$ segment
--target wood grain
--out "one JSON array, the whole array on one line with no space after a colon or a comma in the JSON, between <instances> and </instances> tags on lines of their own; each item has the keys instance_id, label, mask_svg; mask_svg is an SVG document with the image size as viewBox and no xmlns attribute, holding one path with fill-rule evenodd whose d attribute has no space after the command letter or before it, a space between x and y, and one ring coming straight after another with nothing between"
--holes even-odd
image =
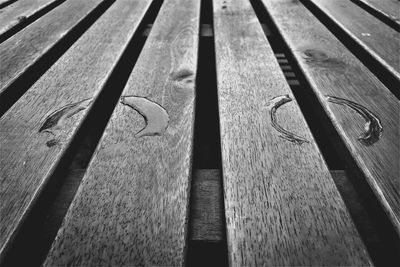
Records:
<instances>
[{"instance_id":1,"label":"wood grain","mask_svg":"<svg viewBox=\"0 0 400 267\"><path fill-rule=\"evenodd\" d=\"M110 7L107 11L34 85L0 120L0 206L1 210L0 223L0 256L2 256L25 215L43 188L80 124L98 95L144 15L151 1L136 1L120 0Z\"/></svg>"},{"instance_id":2,"label":"wood grain","mask_svg":"<svg viewBox=\"0 0 400 267\"><path fill-rule=\"evenodd\" d=\"M317 19L300 4L289 0L269 0L263 2L310 84L314 92L330 118L345 144L362 170L368 182L381 202L399 234L400 234L400 191L399 176L400 170L398 158L400 154L399 128L400 114L400 103L381 82L350 52ZM327 96L333 96L345 99L361 105L367 108L379 118L383 131L380 138L370 145L363 144L359 139L364 130L366 122L364 118L348 107L328 102Z\"/></svg>"},{"instance_id":3,"label":"wood grain","mask_svg":"<svg viewBox=\"0 0 400 267\"><path fill-rule=\"evenodd\" d=\"M353 3L347 0L337 0L333 1L327 0L306 0L311 2L337 24L341 28L356 42L361 46L373 57L390 71L399 82L400 80L400 62L399 58L400 44L400 33L396 31Z\"/></svg>"},{"instance_id":4,"label":"wood grain","mask_svg":"<svg viewBox=\"0 0 400 267\"><path fill-rule=\"evenodd\" d=\"M28 19L47 7L57 2L66 1L64 0L20 0L9 6L4 11L0 13L0 36L6 32L22 22Z\"/></svg>"},{"instance_id":5,"label":"wood grain","mask_svg":"<svg viewBox=\"0 0 400 267\"><path fill-rule=\"evenodd\" d=\"M117 105L94 155L93 159L73 201L45 263L50 266L67 264L83 266L116 265L131 266L146 265L169 266L183 265L186 246L189 188L190 183L195 91L194 85L197 65L200 1L194 0L166 0L163 5L122 95L121 102ZM154 121L162 122L163 114L158 107L163 107L169 118L167 128L161 127L158 132L154 130ZM148 109L142 107L143 102L148 105Z\"/></svg>"},{"instance_id":6,"label":"wood grain","mask_svg":"<svg viewBox=\"0 0 400 267\"><path fill-rule=\"evenodd\" d=\"M103 2L108 0L68 0L27 27L0 45L0 97L16 79L49 51L50 49L73 29L89 14L98 6Z\"/></svg>"},{"instance_id":7,"label":"wood grain","mask_svg":"<svg viewBox=\"0 0 400 267\"><path fill-rule=\"evenodd\" d=\"M315 142L287 83L250 3L246 0L235 1L223 0L215 0L214 5L214 19L219 102L226 218L229 259L231 266L247 266L350 265L358 266L371 264L368 256ZM292 101L280 106L274 119L274 100L283 96ZM302 138L301 142L277 131L274 123Z\"/></svg>"},{"instance_id":8,"label":"wood grain","mask_svg":"<svg viewBox=\"0 0 400 267\"><path fill-rule=\"evenodd\" d=\"M396 23L400 26L400 2L397 0L353 0L351 1L358 2L359 2L373 9L384 16L388 18Z\"/></svg>"}]
</instances>

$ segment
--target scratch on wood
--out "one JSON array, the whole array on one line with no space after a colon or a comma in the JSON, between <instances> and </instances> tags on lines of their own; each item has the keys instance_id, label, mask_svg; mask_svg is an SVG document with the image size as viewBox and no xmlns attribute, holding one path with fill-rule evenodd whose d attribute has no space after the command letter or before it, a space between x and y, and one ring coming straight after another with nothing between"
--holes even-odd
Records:
<instances>
[{"instance_id":1,"label":"scratch on wood","mask_svg":"<svg viewBox=\"0 0 400 267\"><path fill-rule=\"evenodd\" d=\"M283 105L292 101L291 97L288 95L284 95L273 98L269 101L268 106L271 106L270 113L271 123L274 129L275 129L283 135L278 136L280 137L294 143L298 145L302 145L304 143L309 143L309 141L304 138L297 135L286 130L279 125L277 121L276 114L277 111L279 107L283 106Z\"/></svg>"},{"instance_id":2,"label":"scratch on wood","mask_svg":"<svg viewBox=\"0 0 400 267\"><path fill-rule=\"evenodd\" d=\"M363 145L369 146L375 143L379 140L382 135L383 129L380 119L372 112L365 107L352 101L337 97L326 95L327 101L333 103L344 106L348 106L362 116L366 120L365 127L365 132L361 134L361 135L358 139Z\"/></svg>"},{"instance_id":3,"label":"scratch on wood","mask_svg":"<svg viewBox=\"0 0 400 267\"><path fill-rule=\"evenodd\" d=\"M137 111L144 119L146 123L145 127L135 134L135 137L139 138L145 136L151 136L162 135L165 131L168 126L169 122L169 116L166 110L162 106L157 103L150 100L144 97L134 96L122 96L120 102L124 105L128 106L133 109Z\"/></svg>"}]
</instances>

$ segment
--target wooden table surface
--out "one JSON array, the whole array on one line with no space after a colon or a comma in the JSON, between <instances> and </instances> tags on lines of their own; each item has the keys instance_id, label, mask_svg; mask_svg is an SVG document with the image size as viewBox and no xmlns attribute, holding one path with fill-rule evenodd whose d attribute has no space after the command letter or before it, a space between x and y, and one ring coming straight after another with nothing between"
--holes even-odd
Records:
<instances>
[{"instance_id":1,"label":"wooden table surface","mask_svg":"<svg viewBox=\"0 0 400 267\"><path fill-rule=\"evenodd\" d=\"M388 0L151 0L0 0L0 266L133 266L140 265L163 266L397 266L400 262L400 144L400 1Z\"/></svg>"}]
</instances>

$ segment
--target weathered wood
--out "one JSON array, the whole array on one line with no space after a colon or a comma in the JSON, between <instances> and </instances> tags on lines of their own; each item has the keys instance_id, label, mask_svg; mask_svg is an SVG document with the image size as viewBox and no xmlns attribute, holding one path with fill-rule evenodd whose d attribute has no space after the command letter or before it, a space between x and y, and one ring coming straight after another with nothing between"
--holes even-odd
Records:
<instances>
[{"instance_id":1,"label":"weathered wood","mask_svg":"<svg viewBox=\"0 0 400 267\"><path fill-rule=\"evenodd\" d=\"M215 0L214 5L214 21L221 134L223 171L229 259L231 266L256 266L335 265L369 265L370 261L363 244L353 224L337 189L301 113L250 4L247 0L234 1L224 0Z\"/></svg>"},{"instance_id":2,"label":"weathered wood","mask_svg":"<svg viewBox=\"0 0 400 267\"><path fill-rule=\"evenodd\" d=\"M222 217L223 211L221 183L221 171L217 169L199 169L194 171L194 174L192 178L192 202L190 203L191 211L191 230L190 239L195 240L211 242L217 242L223 240L224 223Z\"/></svg>"},{"instance_id":3,"label":"weathered wood","mask_svg":"<svg viewBox=\"0 0 400 267\"><path fill-rule=\"evenodd\" d=\"M191 165L195 89L194 85L197 63L200 7L200 0L166 0L163 5L122 95L120 103L116 107L85 176L44 265L57 266L69 264L80 266L118 265L129 266L148 265L171 266L183 265L186 246L189 188Z\"/></svg>"},{"instance_id":4,"label":"weathered wood","mask_svg":"<svg viewBox=\"0 0 400 267\"><path fill-rule=\"evenodd\" d=\"M69 0L64 3L27 27L22 31L18 33L0 45L0 97L19 76L27 70L42 57L58 42L80 23L84 18L94 10L103 2L108 0Z\"/></svg>"},{"instance_id":5,"label":"weathered wood","mask_svg":"<svg viewBox=\"0 0 400 267\"><path fill-rule=\"evenodd\" d=\"M345 144L365 176L368 182L386 210L398 232L400 235L400 191L399 176L400 170L398 158L400 154L399 128L400 114L400 103L381 82L327 29L309 12L302 5L290 0L264 0L263 2L310 84L314 92L330 118Z\"/></svg>"},{"instance_id":6,"label":"weathered wood","mask_svg":"<svg viewBox=\"0 0 400 267\"><path fill-rule=\"evenodd\" d=\"M358 6L348 0L337 0L333 1L329 0L308 0L323 12L351 38L356 42L374 58L390 71L399 82L400 80L400 62L399 58L400 44L400 33L396 31L373 16Z\"/></svg>"},{"instance_id":7,"label":"weathered wood","mask_svg":"<svg viewBox=\"0 0 400 267\"><path fill-rule=\"evenodd\" d=\"M0 36L9 30L13 28L19 24L32 17L39 12L44 9L58 2L64 1L66 0L21 0L11 5L0 14Z\"/></svg>"},{"instance_id":8,"label":"weathered wood","mask_svg":"<svg viewBox=\"0 0 400 267\"><path fill-rule=\"evenodd\" d=\"M1 210L0 223L0 256L4 255L5 250L30 207L40 193L76 131L95 100L135 31L149 6L151 1L136 1L120 0L115 3L34 85L0 120L0 206Z\"/></svg>"},{"instance_id":9,"label":"weathered wood","mask_svg":"<svg viewBox=\"0 0 400 267\"><path fill-rule=\"evenodd\" d=\"M12 3L18 1L16 0L0 0L0 9L1 9L4 8L9 5L12 4ZM2 11L0 10L0 14Z\"/></svg>"},{"instance_id":10,"label":"weathered wood","mask_svg":"<svg viewBox=\"0 0 400 267\"><path fill-rule=\"evenodd\" d=\"M354 2L362 3L362 5L365 5L386 17L400 26L400 2L397 0L351 0Z\"/></svg>"}]
</instances>

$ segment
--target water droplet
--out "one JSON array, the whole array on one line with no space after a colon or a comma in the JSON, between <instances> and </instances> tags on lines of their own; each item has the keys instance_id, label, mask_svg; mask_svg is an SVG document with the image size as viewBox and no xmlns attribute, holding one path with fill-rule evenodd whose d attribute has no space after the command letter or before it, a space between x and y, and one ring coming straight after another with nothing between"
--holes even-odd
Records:
<instances>
[{"instance_id":1,"label":"water droplet","mask_svg":"<svg viewBox=\"0 0 400 267\"><path fill-rule=\"evenodd\" d=\"M150 100L144 97L134 96L121 96L121 103L137 111L144 119L146 123L146 126L134 135L138 138L145 136L152 136L159 135L163 134L168 126L169 120L169 116L166 110L161 106L157 103Z\"/></svg>"}]
</instances>

